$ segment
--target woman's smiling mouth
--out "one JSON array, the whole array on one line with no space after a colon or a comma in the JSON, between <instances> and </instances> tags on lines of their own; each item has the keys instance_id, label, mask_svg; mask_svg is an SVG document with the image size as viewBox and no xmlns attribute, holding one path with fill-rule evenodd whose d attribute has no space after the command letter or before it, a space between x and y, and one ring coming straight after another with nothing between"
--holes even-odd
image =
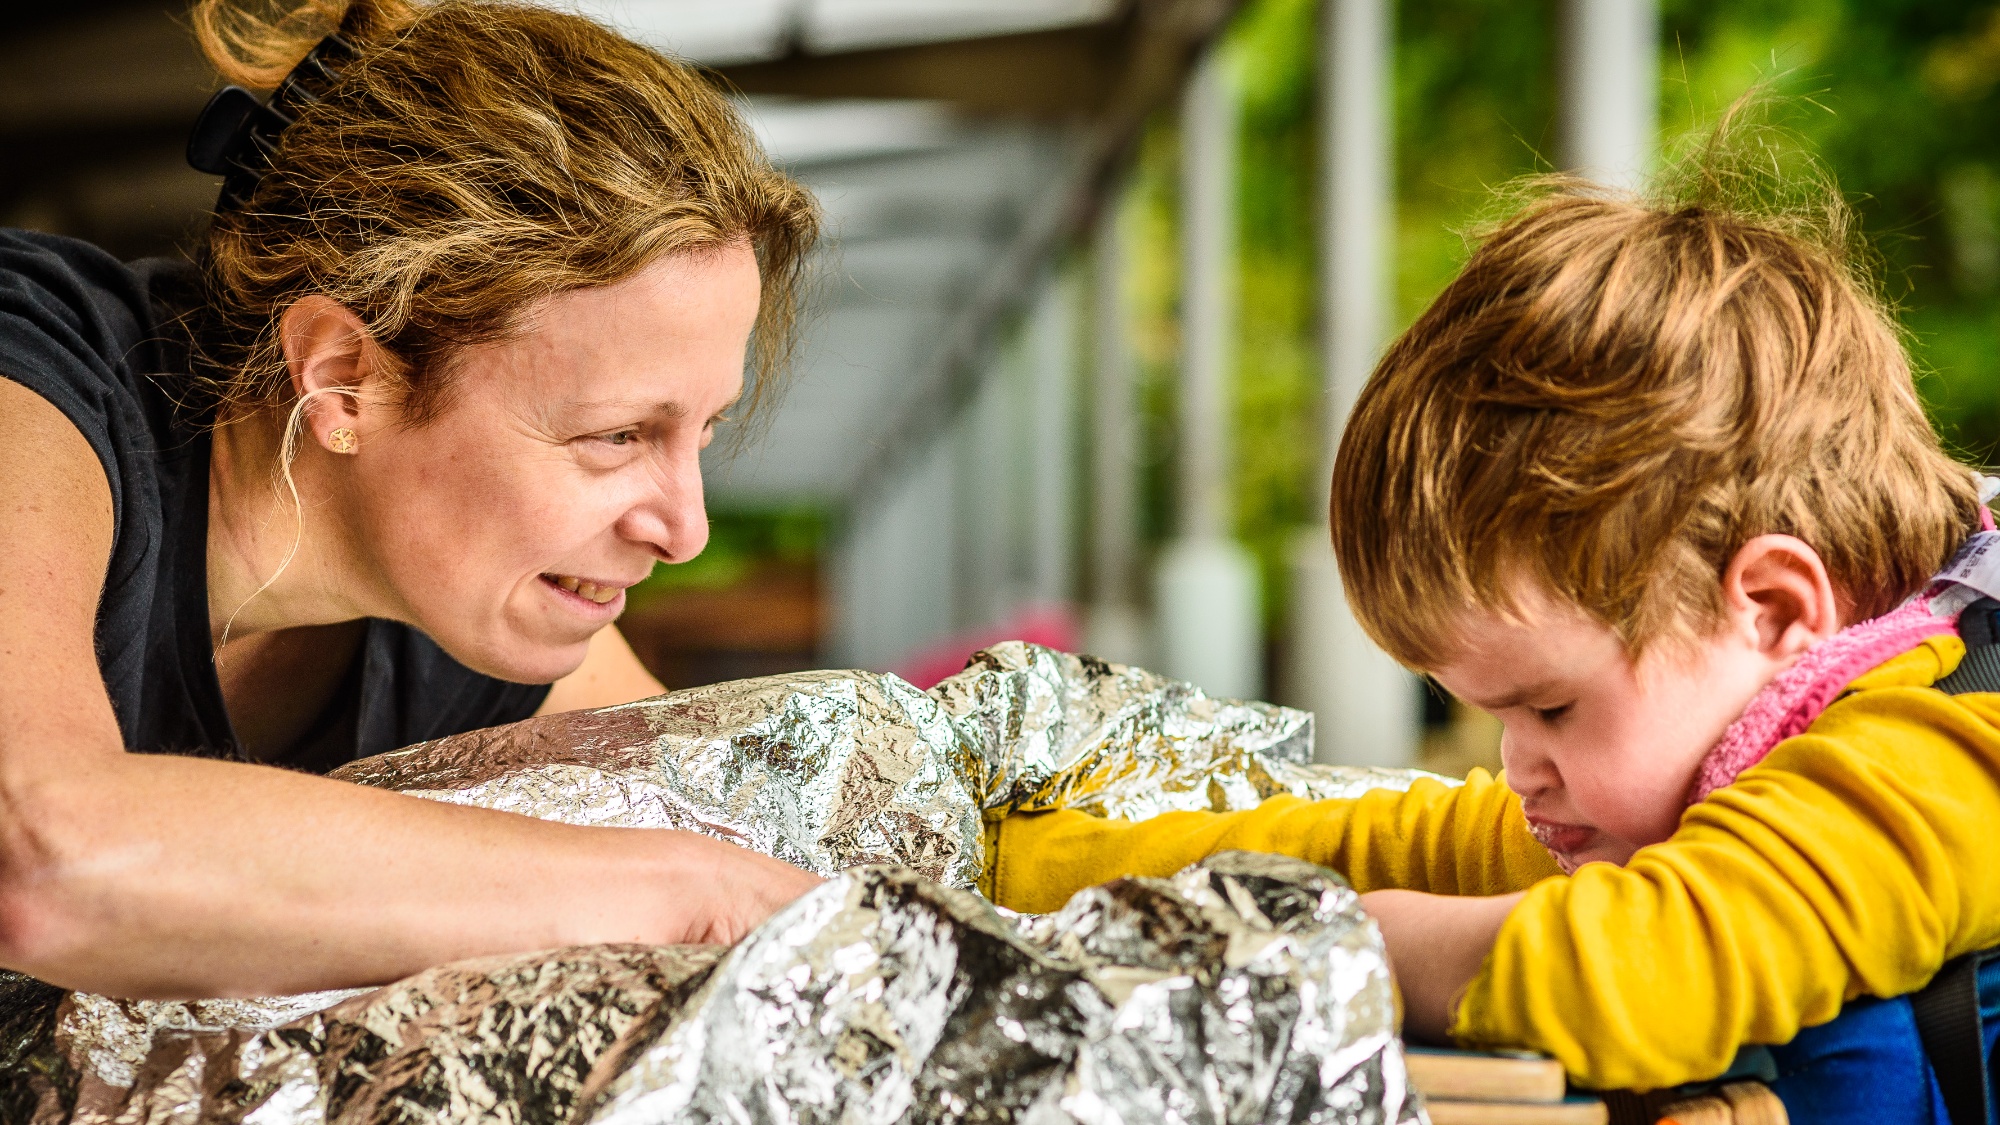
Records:
<instances>
[{"instance_id":1,"label":"woman's smiling mouth","mask_svg":"<svg viewBox=\"0 0 2000 1125\"><path fill-rule=\"evenodd\" d=\"M596 606L606 606L621 598L626 587L621 585L600 584L572 576L545 573L539 576L543 582L562 594L568 595L572 598Z\"/></svg>"}]
</instances>

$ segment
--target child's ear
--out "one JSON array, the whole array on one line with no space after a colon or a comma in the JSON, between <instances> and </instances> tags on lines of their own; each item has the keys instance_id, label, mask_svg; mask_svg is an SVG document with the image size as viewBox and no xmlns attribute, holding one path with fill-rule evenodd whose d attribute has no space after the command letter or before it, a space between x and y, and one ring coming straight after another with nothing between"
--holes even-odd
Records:
<instances>
[{"instance_id":1,"label":"child's ear","mask_svg":"<svg viewBox=\"0 0 2000 1125\"><path fill-rule=\"evenodd\" d=\"M1752 538L1734 555L1721 580L1726 612L1733 628L1770 657L1786 661L1838 632L1842 626L1838 598L1823 561L1812 547L1792 535L1766 534Z\"/></svg>"}]
</instances>

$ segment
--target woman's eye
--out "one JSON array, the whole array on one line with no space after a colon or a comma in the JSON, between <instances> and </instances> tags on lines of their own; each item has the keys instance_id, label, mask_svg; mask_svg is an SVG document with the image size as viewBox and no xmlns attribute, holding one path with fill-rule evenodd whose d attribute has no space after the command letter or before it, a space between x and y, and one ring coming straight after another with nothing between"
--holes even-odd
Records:
<instances>
[{"instance_id":1,"label":"woman's eye","mask_svg":"<svg viewBox=\"0 0 2000 1125\"><path fill-rule=\"evenodd\" d=\"M602 440L613 446L624 446L635 443L639 437L637 430L627 430L605 435Z\"/></svg>"}]
</instances>

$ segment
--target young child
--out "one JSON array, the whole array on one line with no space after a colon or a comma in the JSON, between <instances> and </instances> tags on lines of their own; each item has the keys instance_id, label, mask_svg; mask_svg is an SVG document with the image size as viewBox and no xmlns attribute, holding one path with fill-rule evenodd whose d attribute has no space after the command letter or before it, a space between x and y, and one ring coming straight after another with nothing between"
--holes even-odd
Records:
<instances>
[{"instance_id":1,"label":"young child","mask_svg":"<svg viewBox=\"0 0 2000 1125\"><path fill-rule=\"evenodd\" d=\"M1709 204L1644 205L1571 187L1545 195L1487 237L1454 283L1390 349L1356 406L1340 447L1332 496L1333 543L1351 604L1367 632L1392 655L1502 721L1504 773L1332 803L1275 798L1252 810L1121 823L1069 812L1014 816L1001 824L993 893L1005 906L1047 911L1078 888L1125 874L1167 874L1208 853L1234 848L1292 853L1345 873L1379 921L1400 978L1411 1033L1551 1054L1586 1086L1651 1089L1714 1077L1748 1044L1785 1044L1864 997L1899 997L1922 988L1947 960L2000 942L2000 695L1937 690L1966 654L1955 617L1981 590L1932 582L1983 524L1975 475L1944 455L1921 410L1895 328L1842 256L1839 224L1757 219Z\"/></svg>"}]
</instances>

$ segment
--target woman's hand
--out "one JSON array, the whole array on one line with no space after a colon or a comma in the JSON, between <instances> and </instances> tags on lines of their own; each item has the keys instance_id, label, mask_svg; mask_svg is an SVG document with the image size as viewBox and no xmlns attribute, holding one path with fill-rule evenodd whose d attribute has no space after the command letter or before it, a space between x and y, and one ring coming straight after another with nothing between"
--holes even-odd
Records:
<instances>
[{"instance_id":1,"label":"woman's hand","mask_svg":"<svg viewBox=\"0 0 2000 1125\"><path fill-rule=\"evenodd\" d=\"M1362 908L1378 922L1403 999L1405 1032L1407 1038L1440 1043L1447 1041L1457 999L1478 974L1508 914L1523 897L1522 893L1488 897L1447 896L1400 890L1382 890L1361 895Z\"/></svg>"},{"instance_id":2,"label":"woman's hand","mask_svg":"<svg viewBox=\"0 0 2000 1125\"><path fill-rule=\"evenodd\" d=\"M666 893L673 894L696 888L696 907L689 915L681 942L692 944L735 944L774 913L823 882L821 878L792 865L732 843L692 834L675 832L686 871Z\"/></svg>"}]
</instances>

